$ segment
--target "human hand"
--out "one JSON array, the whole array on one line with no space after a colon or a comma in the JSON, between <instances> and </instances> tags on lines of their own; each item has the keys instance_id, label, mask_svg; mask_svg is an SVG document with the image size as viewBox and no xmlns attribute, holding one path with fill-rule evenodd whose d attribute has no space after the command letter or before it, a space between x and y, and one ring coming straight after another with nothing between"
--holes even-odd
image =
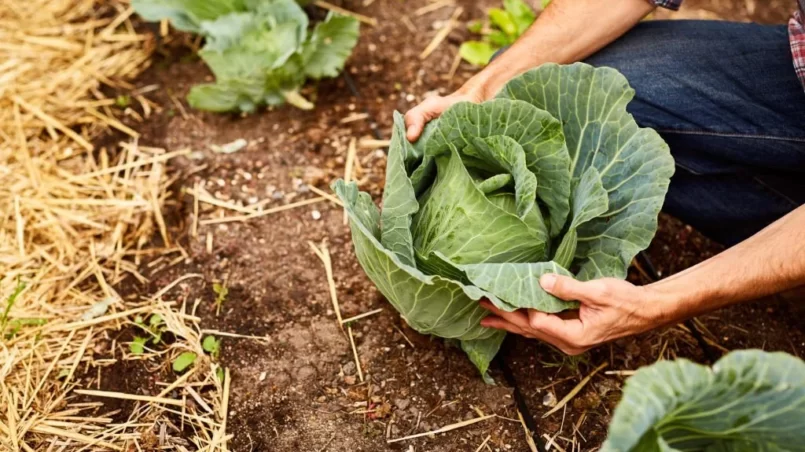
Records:
<instances>
[{"instance_id":1,"label":"human hand","mask_svg":"<svg viewBox=\"0 0 805 452\"><path fill-rule=\"evenodd\" d=\"M418 139L427 123L432 120L438 117L449 107L456 103L466 101L477 103L484 101L485 97L481 91L467 89L458 91L446 96L433 96L424 100L405 114L406 134L408 140L414 142Z\"/></svg>"},{"instance_id":2,"label":"human hand","mask_svg":"<svg viewBox=\"0 0 805 452\"><path fill-rule=\"evenodd\" d=\"M580 310L551 314L530 309L511 312L500 311L490 301L482 300L480 305L492 313L481 321L482 326L499 329L549 343L569 355L578 355L596 346L612 340L641 333L667 324L676 317L667 303L662 302L662 297L649 286L637 286L625 281L611 278L582 282L566 276L548 274L541 277L540 284L545 291L559 298L580 301Z\"/></svg>"}]
</instances>

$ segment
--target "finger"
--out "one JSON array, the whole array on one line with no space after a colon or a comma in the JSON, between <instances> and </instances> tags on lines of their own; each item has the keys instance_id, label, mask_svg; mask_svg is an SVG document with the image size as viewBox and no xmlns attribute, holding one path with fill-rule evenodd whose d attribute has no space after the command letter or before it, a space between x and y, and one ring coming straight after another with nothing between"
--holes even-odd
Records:
<instances>
[{"instance_id":1,"label":"finger","mask_svg":"<svg viewBox=\"0 0 805 452\"><path fill-rule=\"evenodd\" d=\"M418 105L418 106L407 112L404 118L406 126L406 138L412 142L416 141L419 137L424 127L425 121L425 117L422 111L422 105Z\"/></svg>"},{"instance_id":2,"label":"finger","mask_svg":"<svg viewBox=\"0 0 805 452\"><path fill-rule=\"evenodd\" d=\"M572 318L564 319L558 315L546 313L534 310L529 310L529 324L531 331L542 333L547 336L555 338L562 342L570 344L576 343L578 338L582 336L583 325L578 318Z\"/></svg>"},{"instance_id":3,"label":"finger","mask_svg":"<svg viewBox=\"0 0 805 452\"><path fill-rule=\"evenodd\" d=\"M526 333L522 329L515 325L499 317L492 315L490 315L481 320L480 325L486 328L490 328L502 330L515 334L526 336Z\"/></svg>"},{"instance_id":4,"label":"finger","mask_svg":"<svg viewBox=\"0 0 805 452\"><path fill-rule=\"evenodd\" d=\"M554 274L545 274L540 279L540 284L543 289L550 294L567 301L578 300L576 301L585 302L589 301L590 295L590 286L595 282L580 282L571 277Z\"/></svg>"},{"instance_id":5,"label":"finger","mask_svg":"<svg viewBox=\"0 0 805 452\"><path fill-rule=\"evenodd\" d=\"M576 349L567 345L567 343L556 337L551 336L540 331L529 329L524 329L501 318L493 315L491 315L481 320L481 326L495 329L504 330L510 333L521 335L527 338L536 339L548 344L556 348L565 353L571 352Z\"/></svg>"},{"instance_id":6,"label":"finger","mask_svg":"<svg viewBox=\"0 0 805 452\"><path fill-rule=\"evenodd\" d=\"M490 302L484 300L480 302L482 308L487 309L495 315L517 326L522 329L529 329L527 313L521 311L507 312L499 309Z\"/></svg>"}]
</instances>

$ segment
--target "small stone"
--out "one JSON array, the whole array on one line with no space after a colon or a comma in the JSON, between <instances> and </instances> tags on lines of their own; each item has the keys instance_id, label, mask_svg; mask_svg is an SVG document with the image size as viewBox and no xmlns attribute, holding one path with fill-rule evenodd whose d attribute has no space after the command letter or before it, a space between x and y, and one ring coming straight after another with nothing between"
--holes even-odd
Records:
<instances>
[{"instance_id":1,"label":"small stone","mask_svg":"<svg viewBox=\"0 0 805 452\"><path fill-rule=\"evenodd\" d=\"M352 361L348 361L343 367L343 371L345 375L353 375L356 371L356 364Z\"/></svg>"},{"instance_id":2,"label":"small stone","mask_svg":"<svg viewBox=\"0 0 805 452\"><path fill-rule=\"evenodd\" d=\"M406 97L406 101L411 102L413 102L415 100L415 96L412 94L407 94Z\"/></svg>"},{"instance_id":3,"label":"small stone","mask_svg":"<svg viewBox=\"0 0 805 452\"><path fill-rule=\"evenodd\" d=\"M317 210L313 210L312 213L312 217L314 220L318 220L322 218L321 212L320 212Z\"/></svg>"},{"instance_id":4,"label":"small stone","mask_svg":"<svg viewBox=\"0 0 805 452\"><path fill-rule=\"evenodd\" d=\"M344 378L344 382L349 385L354 385L356 381L356 377L354 376L345 376Z\"/></svg>"},{"instance_id":5,"label":"small stone","mask_svg":"<svg viewBox=\"0 0 805 452\"><path fill-rule=\"evenodd\" d=\"M410 399L406 398L404 399L395 399L394 403L396 407L400 410L405 410L410 404Z\"/></svg>"},{"instance_id":6,"label":"small stone","mask_svg":"<svg viewBox=\"0 0 805 452\"><path fill-rule=\"evenodd\" d=\"M280 200L284 198L285 196L283 192L278 190L272 193L272 198L276 200Z\"/></svg>"},{"instance_id":7,"label":"small stone","mask_svg":"<svg viewBox=\"0 0 805 452\"><path fill-rule=\"evenodd\" d=\"M551 407L552 407L556 406L557 402L556 396L555 396L553 392L548 392L543 398L542 402L544 406Z\"/></svg>"},{"instance_id":8,"label":"small stone","mask_svg":"<svg viewBox=\"0 0 805 452\"><path fill-rule=\"evenodd\" d=\"M268 373L264 371L260 373L259 377L259 381L264 381L266 378L267 374Z\"/></svg>"}]
</instances>

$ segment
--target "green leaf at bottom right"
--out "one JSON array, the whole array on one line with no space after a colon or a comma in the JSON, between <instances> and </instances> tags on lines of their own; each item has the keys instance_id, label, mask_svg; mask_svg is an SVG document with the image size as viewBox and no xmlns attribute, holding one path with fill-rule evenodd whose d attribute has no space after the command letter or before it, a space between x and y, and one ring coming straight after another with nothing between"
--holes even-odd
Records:
<instances>
[{"instance_id":1,"label":"green leaf at bottom right","mask_svg":"<svg viewBox=\"0 0 805 452\"><path fill-rule=\"evenodd\" d=\"M702 451L711 452L734 451L805 451L805 362L785 353L770 353L758 350L733 351L720 360L711 368L683 360L659 362L640 370L626 382L622 400L616 409L609 430L608 437L601 450L606 452L625 451Z\"/></svg>"}]
</instances>

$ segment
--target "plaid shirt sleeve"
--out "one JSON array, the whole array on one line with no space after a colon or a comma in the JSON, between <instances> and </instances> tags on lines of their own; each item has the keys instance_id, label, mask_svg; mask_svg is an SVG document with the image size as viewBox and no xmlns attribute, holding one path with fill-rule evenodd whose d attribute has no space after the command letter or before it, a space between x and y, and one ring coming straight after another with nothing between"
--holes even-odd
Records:
<instances>
[{"instance_id":1,"label":"plaid shirt sleeve","mask_svg":"<svg viewBox=\"0 0 805 452\"><path fill-rule=\"evenodd\" d=\"M673 10L678 10L680 7L683 0L647 0L651 3L657 6Z\"/></svg>"},{"instance_id":2,"label":"plaid shirt sleeve","mask_svg":"<svg viewBox=\"0 0 805 452\"><path fill-rule=\"evenodd\" d=\"M801 11L794 14L789 23L789 30L792 54L794 62L794 67L798 76L805 87L805 14ZM802 9L805 10L805 5Z\"/></svg>"}]
</instances>

